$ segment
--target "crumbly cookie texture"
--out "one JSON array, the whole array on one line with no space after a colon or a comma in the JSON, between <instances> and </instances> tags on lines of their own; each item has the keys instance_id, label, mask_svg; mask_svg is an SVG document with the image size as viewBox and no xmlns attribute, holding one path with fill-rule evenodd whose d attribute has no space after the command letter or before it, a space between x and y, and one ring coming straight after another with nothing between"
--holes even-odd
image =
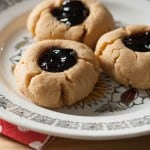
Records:
<instances>
[{"instance_id":1,"label":"crumbly cookie texture","mask_svg":"<svg viewBox=\"0 0 150 150\"><path fill-rule=\"evenodd\" d=\"M33 102L41 106L52 108L58 108L64 105L71 105L89 95L96 83L98 79L99 75L99 69L98 62L90 48L83 44L74 41L62 40L45 40L32 45L26 50L23 56L20 61L17 65L14 71L14 76L16 80L19 90ZM38 64L38 60L41 55L44 51L50 47L55 47L59 47L73 49L77 54L77 62L74 66L63 72L54 73L50 72L44 71L40 68Z\"/></svg>"},{"instance_id":2,"label":"crumbly cookie texture","mask_svg":"<svg viewBox=\"0 0 150 150\"><path fill-rule=\"evenodd\" d=\"M132 50L128 48L123 44L122 39L127 36L138 33L146 32L146 31L150 32L150 26L140 25L130 25L125 28L120 28L110 32L102 36L99 40L97 44L95 54L98 58L100 63L100 66L104 72L105 72L110 76L121 84L128 86L131 86L135 88L145 89L149 89L150 87L150 52L137 52Z\"/></svg>"},{"instance_id":3,"label":"crumbly cookie texture","mask_svg":"<svg viewBox=\"0 0 150 150\"><path fill-rule=\"evenodd\" d=\"M29 16L27 22L27 27L34 37L35 37L39 40L52 39L63 39L79 41L84 43L92 48L94 48L99 37L103 34L113 29L114 27L114 23L112 15L109 12L104 6L95 0L81 0L89 9L90 13L88 17L86 18L84 22L78 25L73 26L69 26L59 21L53 16L51 12L54 8L59 7L62 5L63 0L45 0L33 9L33 10Z\"/></svg>"}]
</instances>

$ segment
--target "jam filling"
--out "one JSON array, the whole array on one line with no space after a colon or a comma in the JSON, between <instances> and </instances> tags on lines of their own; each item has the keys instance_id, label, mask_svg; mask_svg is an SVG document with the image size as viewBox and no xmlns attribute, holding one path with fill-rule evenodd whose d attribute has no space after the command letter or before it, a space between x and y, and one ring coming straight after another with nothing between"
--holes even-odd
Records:
<instances>
[{"instance_id":1,"label":"jam filling","mask_svg":"<svg viewBox=\"0 0 150 150\"><path fill-rule=\"evenodd\" d=\"M77 56L76 52L72 49L67 49L56 47L52 47L50 48L41 55L38 61L39 65L40 66L42 70L49 72L63 72L63 71L68 69L73 66L77 63Z\"/></svg>"},{"instance_id":2,"label":"jam filling","mask_svg":"<svg viewBox=\"0 0 150 150\"><path fill-rule=\"evenodd\" d=\"M141 52L150 52L150 32L142 32L144 33L139 33L128 36L123 39L123 42L125 46L134 51Z\"/></svg>"},{"instance_id":3,"label":"jam filling","mask_svg":"<svg viewBox=\"0 0 150 150\"><path fill-rule=\"evenodd\" d=\"M63 2L61 7L53 9L51 13L52 13L53 16L57 18L57 20L70 26L74 26L80 24L86 19L89 14L89 10L84 4L84 3L78 0L64 0L64 2Z\"/></svg>"}]
</instances>

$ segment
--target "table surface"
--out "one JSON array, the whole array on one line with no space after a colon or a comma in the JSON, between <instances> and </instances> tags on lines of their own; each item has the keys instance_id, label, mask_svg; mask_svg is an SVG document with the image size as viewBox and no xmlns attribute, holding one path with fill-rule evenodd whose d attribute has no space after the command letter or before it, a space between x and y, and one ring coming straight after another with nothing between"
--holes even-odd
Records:
<instances>
[{"instance_id":1,"label":"table surface","mask_svg":"<svg viewBox=\"0 0 150 150\"><path fill-rule=\"evenodd\" d=\"M150 150L150 134L149 136L145 136L136 138L119 140L103 141L90 141L74 140L59 138L57 138L50 143L47 143L43 149L44 150L92 150L90 149L97 150ZM32 149L20 144L5 137L1 135L0 136L0 150L32 150Z\"/></svg>"}]
</instances>

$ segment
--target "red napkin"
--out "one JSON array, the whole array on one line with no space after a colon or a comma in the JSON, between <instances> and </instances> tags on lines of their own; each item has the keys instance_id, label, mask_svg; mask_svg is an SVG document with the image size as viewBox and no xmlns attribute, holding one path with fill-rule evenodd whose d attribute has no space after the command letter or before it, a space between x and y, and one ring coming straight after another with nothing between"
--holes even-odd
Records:
<instances>
[{"instance_id":1,"label":"red napkin","mask_svg":"<svg viewBox=\"0 0 150 150\"><path fill-rule=\"evenodd\" d=\"M21 143L26 145L32 148L39 150L49 141L51 141L55 138L53 137L48 135L35 132L27 130L27 129L17 126L0 119L0 132L1 134L6 136Z\"/></svg>"}]
</instances>

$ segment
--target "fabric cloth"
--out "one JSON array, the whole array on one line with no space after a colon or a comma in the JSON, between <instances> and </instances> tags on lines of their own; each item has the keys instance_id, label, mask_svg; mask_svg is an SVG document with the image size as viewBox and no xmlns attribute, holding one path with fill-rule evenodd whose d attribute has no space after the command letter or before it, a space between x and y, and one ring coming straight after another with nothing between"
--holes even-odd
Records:
<instances>
[{"instance_id":1,"label":"fabric cloth","mask_svg":"<svg viewBox=\"0 0 150 150\"><path fill-rule=\"evenodd\" d=\"M0 120L0 132L1 134L10 138L16 141L26 145L37 150L39 150L49 141L51 141L55 138L53 137L48 135L35 132L27 130L27 129L14 125L1 119Z\"/></svg>"}]
</instances>

